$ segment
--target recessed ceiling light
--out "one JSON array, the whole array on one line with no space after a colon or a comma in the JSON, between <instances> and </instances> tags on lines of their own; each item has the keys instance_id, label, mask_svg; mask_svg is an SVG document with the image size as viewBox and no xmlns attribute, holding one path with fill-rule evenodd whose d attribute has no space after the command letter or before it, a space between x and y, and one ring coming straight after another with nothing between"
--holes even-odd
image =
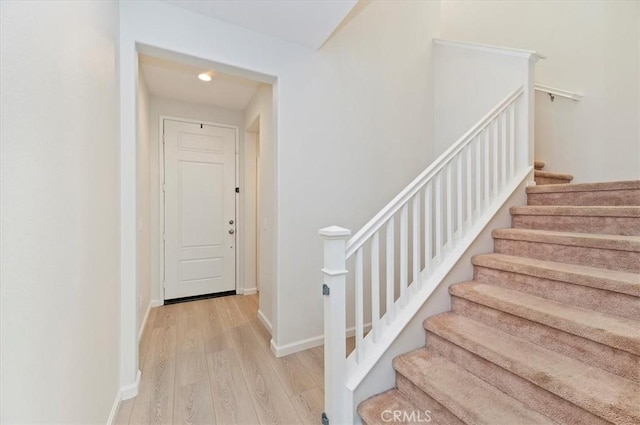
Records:
<instances>
[{"instance_id":1,"label":"recessed ceiling light","mask_svg":"<svg viewBox=\"0 0 640 425\"><path fill-rule=\"evenodd\" d=\"M212 71L209 71L198 74L198 78L201 80L207 82L211 81L213 77L213 73Z\"/></svg>"}]
</instances>

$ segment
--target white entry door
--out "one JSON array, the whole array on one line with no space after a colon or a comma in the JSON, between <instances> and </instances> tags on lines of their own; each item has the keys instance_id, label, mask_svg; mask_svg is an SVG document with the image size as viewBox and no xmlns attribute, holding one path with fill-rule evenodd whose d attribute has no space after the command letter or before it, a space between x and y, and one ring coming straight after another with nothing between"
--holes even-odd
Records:
<instances>
[{"instance_id":1,"label":"white entry door","mask_svg":"<svg viewBox=\"0 0 640 425\"><path fill-rule=\"evenodd\" d=\"M165 194L165 300L235 290L235 219L235 157L236 135L235 129L169 120L164 120Z\"/></svg>"}]
</instances>

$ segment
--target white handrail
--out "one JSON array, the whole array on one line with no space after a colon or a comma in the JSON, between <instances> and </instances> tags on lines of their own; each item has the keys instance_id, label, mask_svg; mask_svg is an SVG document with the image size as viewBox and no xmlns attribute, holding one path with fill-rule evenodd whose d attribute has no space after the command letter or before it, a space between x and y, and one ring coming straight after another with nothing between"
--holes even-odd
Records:
<instances>
[{"instance_id":1,"label":"white handrail","mask_svg":"<svg viewBox=\"0 0 640 425\"><path fill-rule=\"evenodd\" d=\"M395 198L384 207L364 226L347 242L346 256L348 258L379 230L382 226L386 222L399 211L401 207L405 204L454 157L483 129L512 103L516 99L522 94L524 89L521 87L515 90L487 114L475 125L463 135L437 159L396 196Z\"/></svg>"},{"instance_id":2,"label":"white handrail","mask_svg":"<svg viewBox=\"0 0 640 425\"><path fill-rule=\"evenodd\" d=\"M578 93L563 89L548 86L536 83L534 87L536 91L547 93L551 96L551 99L553 102L554 96L558 96L562 97L567 98L574 101L580 101L584 97L583 94Z\"/></svg>"}]
</instances>

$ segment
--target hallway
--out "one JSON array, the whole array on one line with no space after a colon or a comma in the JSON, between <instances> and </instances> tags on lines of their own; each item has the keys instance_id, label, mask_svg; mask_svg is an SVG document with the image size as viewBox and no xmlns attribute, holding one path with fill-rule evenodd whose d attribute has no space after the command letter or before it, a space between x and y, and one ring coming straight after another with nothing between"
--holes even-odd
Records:
<instances>
[{"instance_id":1,"label":"hallway","mask_svg":"<svg viewBox=\"0 0 640 425\"><path fill-rule=\"evenodd\" d=\"M163 424L318 424L323 406L323 348L317 347L278 359L271 353L269 345L270 336L257 317L258 295L237 295L158 307L151 310L140 346L140 362L142 374L139 395L134 399L122 402L116 421L117 425L154 423Z\"/></svg>"}]
</instances>

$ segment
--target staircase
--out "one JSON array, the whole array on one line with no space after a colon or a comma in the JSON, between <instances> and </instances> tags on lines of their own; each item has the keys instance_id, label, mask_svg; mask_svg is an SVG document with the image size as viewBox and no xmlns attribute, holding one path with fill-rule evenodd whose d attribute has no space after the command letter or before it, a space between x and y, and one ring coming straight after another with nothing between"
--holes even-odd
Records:
<instances>
[{"instance_id":1,"label":"staircase","mask_svg":"<svg viewBox=\"0 0 640 425\"><path fill-rule=\"evenodd\" d=\"M527 188L528 206L511 208L513 228L494 230L494 253L473 257L474 280L451 285L452 311L429 318L423 323L427 333L427 347L397 357L393 363L396 373L396 388L368 399L359 405L358 412L365 424L411 423L513 425L536 424L640 424L640 181L581 184L548 184L571 181L571 176L540 171L544 164L536 163L535 181L543 184Z\"/></svg>"}]
</instances>

